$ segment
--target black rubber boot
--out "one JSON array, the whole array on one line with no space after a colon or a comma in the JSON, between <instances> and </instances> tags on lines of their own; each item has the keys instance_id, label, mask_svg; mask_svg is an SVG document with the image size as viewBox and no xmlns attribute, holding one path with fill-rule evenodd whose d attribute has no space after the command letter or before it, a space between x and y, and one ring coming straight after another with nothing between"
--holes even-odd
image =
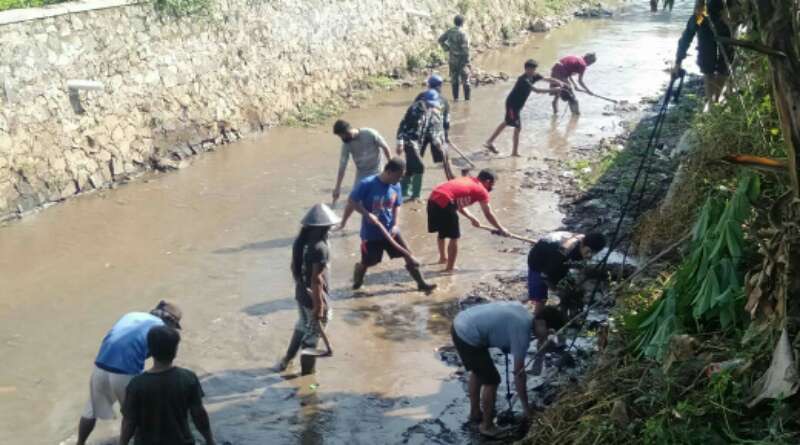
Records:
<instances>
[{"instance_id":1,"label":"black rubber boot","mask_svg":"<svg viewBox=\"0 0 800 445\"><path fill-rule=\"evenodd\" d=\"M469 101L471 97L471 85L470 87L469 83L465 83L463 87L464 89L464 97L465 101Z\"/></svg>"},{"instance_id":2,"label":"black rubber boot","mask_svg":"<svg viewBox=\"0 0 800 445\"><path fill-rule=\"evenodd\" d=\"M432 292L437 286L436 284L430 284L426 282L422 276L420 269L416 266L405 266L411 276L418 285L418 290L428 293Z\"/></svg>"},{"instance_id":3,"label":"black rubber boot","mask_svg":"<svg viewBox=\"0 0 800 445\"><path fill-rule=\"evenodd\" d=\"M458 101L459 95L459 85L458 83L454 83L450 86L452 86L452 91L453 99L454 101Z\"/></svg>"},{"instance_id":4,"label":"black rubber boot","mask_svg":"<svg viewBox=\"0 0 800 445\"><path fill-rule=\"evenodd\" d=\"M361 265L361 263L356 263L354 267L353 278L353 284L352 288L355 290L359 289L363 284L366 271L366 268Z\"/></svg>"},{"instance_id":5,"label":"black rubber boot","mask_svg":"<svg viewBox=\"0 0 800 445\"><path fill-rule=\"evenodd\" d=\"M300 359L301 371L301 375L309 375L315 373L315 369L316 357L312 355L301 355Z\"/></svg>"}]
</instances>

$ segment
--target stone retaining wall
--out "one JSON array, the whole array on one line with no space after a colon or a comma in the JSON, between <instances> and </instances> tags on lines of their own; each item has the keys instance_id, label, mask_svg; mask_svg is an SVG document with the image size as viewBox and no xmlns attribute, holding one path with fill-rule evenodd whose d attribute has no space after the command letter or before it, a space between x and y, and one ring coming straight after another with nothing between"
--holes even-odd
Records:
<instances>
[{"instance_id":1,"label":"stone retaining wall","mask_svg":"<svg viewBox=\"0 0 800 445\"><path fill-rule=\"evenodd\" d=\"M46 9L2 12L0 20L0 222L32 209L119 181L153 167L169 167L183 158L277 123L304 104L323 102L360 79L406 66L407 57L425 51L448 26L455 12L465 11L474 44L500 41L502 33L535 25L536 0L217 0L209 17L167 18L155 12L150 3L125 3L121 0L94 0L90 3L69 3ZM72 79L102 82L101 90L80 90L71 97L66 84Z\"/></svg>"}]
</instances>

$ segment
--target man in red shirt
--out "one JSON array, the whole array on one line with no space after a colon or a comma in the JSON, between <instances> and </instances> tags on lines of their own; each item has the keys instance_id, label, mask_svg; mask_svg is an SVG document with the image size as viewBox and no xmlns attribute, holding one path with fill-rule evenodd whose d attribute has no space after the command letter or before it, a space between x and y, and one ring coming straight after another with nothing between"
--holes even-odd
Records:
<instances>
[{"instance_id":1,"label":"man in red shirt","mask_svg":"<svg viewBox=\"0 0 800 445\"><path fill-rule=\"evenodd\" d=\"M591 95L593 94L585 84L583 79L586 68L597 60L595 53L588 53L582 57L576 56L567 56L560 59L551 69L551 78L557 79L572 87L568 89L562 89L558 94L554 94L554 98L552 104L554 114L558 113L558 99L568 102L571 111L575 116L580 114L577 99L573 91L580 91L578 84L583 88L583 91ZM576 83L572 76L578 73L578 82Z\"/></svg>"},{"instance_id":2,"label":"man in red shirt","mask_svg":"<svg viewBox=\"0 0 800 445\"><path fill-rule=\"evenodd\" d=\"M507 236L508 232L498 221L489 204L489 194L498 178L492 170L483 169L477 177L466 176L450 180L435 187L431 193L427 204L428 233L438 233L439 264L446 264L445 272L452 272L455 268L455 264L458 248L458 239L460 235L459 219L457 213L461 213L476 227L480 227L480 222L465 208L478 201L486 218L497 230L502 235ZM445 252L445 242L449 237L450 241Z\"/></svg>"}]
</instances>

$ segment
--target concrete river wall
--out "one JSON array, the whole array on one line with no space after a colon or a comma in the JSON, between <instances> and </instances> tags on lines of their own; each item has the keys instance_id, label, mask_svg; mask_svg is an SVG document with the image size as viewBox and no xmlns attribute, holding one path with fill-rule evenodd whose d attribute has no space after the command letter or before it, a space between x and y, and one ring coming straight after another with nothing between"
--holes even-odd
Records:
<instances>
[{"instance_id":1,"label":"concrete river wall","mask_svg":"<svg viewBox=\"0 0 800 445\"><path fill-rule=\"evenodd\" d=\"M464 13L474 45L496 42L524 28L541 28L539 0L221 0L213 2L207 14L177 18L155 11L153 4L120 0L94 0L57 5L49 8L0 12L0 222L79 193L106 187L152 168L169 168L191 155L276 124L303 107L319 105L363 78L407 67L410 58L429 51L457 12Z\"/></svg>"}]
</instances>

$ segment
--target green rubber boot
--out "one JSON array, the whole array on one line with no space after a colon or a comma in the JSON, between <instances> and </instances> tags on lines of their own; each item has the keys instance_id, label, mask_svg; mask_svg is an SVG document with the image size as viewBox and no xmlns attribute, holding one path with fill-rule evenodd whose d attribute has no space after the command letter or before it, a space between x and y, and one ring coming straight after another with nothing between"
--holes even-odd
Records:
<instances>
[{"instance_id":1,"label":"green rubber boot","mask_svg":"<svg viewBox=\"0 0 800 445\"><path fill-rule=\"evenodd\" d=\"M411 183L411 177L407 176L403 176L401 180L401 185L403 199L409 196L409 191Z\"/></svg>"},{"instance_id":2,"label":"green rubber boot","mask_svg":"<svg viewBox=\"0 0 800 445\"><path fill-rule=\"evenodd\" d=\"M412 191L411 195L411 199L420 199L422 186L423 174L416 174L411 177L411 187Z\"/></svg>"}]
</instances>

